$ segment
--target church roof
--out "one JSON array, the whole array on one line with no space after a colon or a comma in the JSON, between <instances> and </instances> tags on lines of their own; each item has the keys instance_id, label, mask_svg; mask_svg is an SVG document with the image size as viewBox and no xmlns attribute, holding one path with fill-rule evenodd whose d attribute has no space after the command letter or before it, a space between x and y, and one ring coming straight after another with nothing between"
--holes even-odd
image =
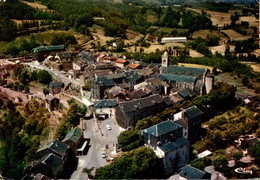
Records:
<instances>
[{"instance_id":1,"label":"church roof","mask_svg":"<svg viewBox=\"0 0 260 180\"><path fill-rule=\"evenodd\" d=\"M186 82L193 83L195 82L197 78L192 76L181 75L175 74L161 74L161 78L164 80L168 80L174 82Z\"/></svg>"},{"instance_id":2,"label":"church roof","mask_svg":"<svg viewBox=\"0 0 260 180\"><path fill-rule=\"evenodd\" d=\"M203 76L206 70L207 69L201 68L196 68L180 66L171 65L167 67L162 67L162 72L160 73L169 74L183 75L188 76Z\"/></svg>"}]
</instances>

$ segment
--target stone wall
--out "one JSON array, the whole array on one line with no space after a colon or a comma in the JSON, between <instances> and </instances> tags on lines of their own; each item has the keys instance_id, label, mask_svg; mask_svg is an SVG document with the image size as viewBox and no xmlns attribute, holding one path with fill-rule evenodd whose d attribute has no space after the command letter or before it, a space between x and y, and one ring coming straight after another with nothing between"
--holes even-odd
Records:
<instances>
[{"instance_id":1,"label":"stone wall","mask_svg":"<svg viewBox=\"0 0 260 180\"><path fill-rule=\"evenodd\" d=\"M26 94L21 92L14 91L8 88L3 88L5 87L0 86L0 94L8 99L13 100L17 103L24 103L24 104L28 102L32 99L32 96L30 94Z\"/></svg>"}]
</instances>

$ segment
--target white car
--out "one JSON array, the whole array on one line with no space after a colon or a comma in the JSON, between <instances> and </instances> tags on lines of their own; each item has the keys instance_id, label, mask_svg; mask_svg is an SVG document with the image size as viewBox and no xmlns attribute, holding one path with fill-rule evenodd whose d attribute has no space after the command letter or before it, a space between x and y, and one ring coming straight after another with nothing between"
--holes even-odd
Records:
<instances>
[{"instance_id":1,"label":"white car","mask_svg":"<svg viewBox=\"0 0 260 180\"><path fill-rule=\"evenodd\" d=\"M102 158L106 158L106 156L105 152L101 151L101 156Z\"/></svg>"},{"instance_id":2,"label":"white car","mask_svg":"<svg viewBox=\"0 0 260 180\"><path fill-rule=\"evenodd\" d=\"M110 125L106 125L107 129L110 130L111 130L111 129Z\"/></svg>"}]
</instances>

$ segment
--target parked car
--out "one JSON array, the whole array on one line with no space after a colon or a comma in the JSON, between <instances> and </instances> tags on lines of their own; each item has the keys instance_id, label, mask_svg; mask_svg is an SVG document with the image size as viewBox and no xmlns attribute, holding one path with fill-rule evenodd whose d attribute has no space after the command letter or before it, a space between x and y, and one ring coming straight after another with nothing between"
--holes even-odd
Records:
<instances>
[{"instance_id":1,"label":"parked car","mask_svg":"<svg viewBox=\"0 0 260 180\"><path fill-rule=\"evenodd\" d=\"M99 115L98 118L100 120L104 120L108 118L108 115L106 114L102 114L104 115Z\"/></svg>"},{"instance_id":2,"label":"parked car","mask_svg":"<svg viewBox=\"0 0 260 180\"><path fill-rule=\"evenodd\" d=\"M106 125L107 129L110 130L111 130L111 129L110 125Z\"/></svg>"},{"instance_id":3,"label":"parked car","mask_svg":"<svg viewBox=\"0 0 260 180\"><path fill-rule=\"evenodd\" d=\"M104 151L101 151L101 156L102 158L106 158L106 155Z\"/></svg>"}]
</instances>

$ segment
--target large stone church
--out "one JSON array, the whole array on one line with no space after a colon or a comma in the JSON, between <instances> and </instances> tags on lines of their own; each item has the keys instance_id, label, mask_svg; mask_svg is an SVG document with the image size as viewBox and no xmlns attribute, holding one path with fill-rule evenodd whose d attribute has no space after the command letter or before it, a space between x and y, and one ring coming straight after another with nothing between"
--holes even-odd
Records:
<instances>
[{"instance_id":1,"label":"large stone church","mask_svg":"<svg viewBox=\"0 0 260 180\"><path fill-rule=\"evenodd\" d=\"M199 68L185 67L183 66L169 65L169 56L166 50L165 52L162 56L162 63L160 73L160 77L169 84L170 84L172 90L180 90L188 88L201 95L209 93L212 88L213 88L214 82L214 75L210 73L209 69Z\"/></svg>"}]
</instances>

